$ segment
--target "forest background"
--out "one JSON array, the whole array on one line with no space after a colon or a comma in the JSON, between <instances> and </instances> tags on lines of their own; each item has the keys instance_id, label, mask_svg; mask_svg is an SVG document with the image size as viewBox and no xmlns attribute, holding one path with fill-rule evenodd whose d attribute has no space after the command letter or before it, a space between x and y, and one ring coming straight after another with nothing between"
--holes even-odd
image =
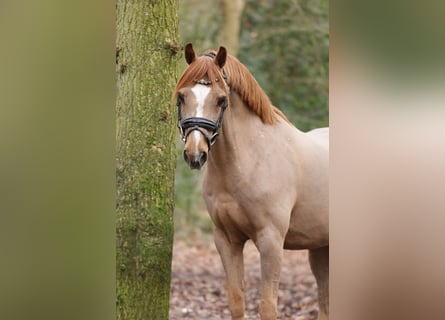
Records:
<instances>
[{"instance_id":1,"label":"forest background","mask_svg":"<svg viewBox=\"0 0 445 320\"><path fill-rule=\"evenodd\" d=\"M241 62L245 64L268 95L274 105L281 109L295 126L301 130L305 131L318 127L328 126L328 91L329 41L328 0L322 0L206 0L181 0L179 11L179 31L181 44L192 42L196 52L203 52L208 49L217 49L221 45L226 46L230 54L235 54ZM205 206L201 196L201 185L203 172L191 171L182 160L183 143L178 139L175 184L175 237L206 236L211 232L211 221L207 216ZM186 66L181 54L180 75Z\"/></svg>"}]
</instances>

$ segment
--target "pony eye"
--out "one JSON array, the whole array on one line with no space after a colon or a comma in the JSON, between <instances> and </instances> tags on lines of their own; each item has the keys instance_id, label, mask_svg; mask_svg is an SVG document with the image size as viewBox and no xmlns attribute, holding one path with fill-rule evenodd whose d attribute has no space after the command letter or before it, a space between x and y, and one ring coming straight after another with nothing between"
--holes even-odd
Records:
<instances>
[{"instance_id":1,"label":"pony eye","mask_svg":"<svg viewBox=\"0 0 445 320\"><path fill-rule=\"evenodd\" d=\"M226 98L224 95L223 97L219 97L217 101L217 105L219 106L223 106L226 102Z\"/></svg>"},{"instance_id":2,"label":"pony eye","mask_svg":"<svg viewBox=\"0 0 445 320\"><path fill-rule=\"evenodd\" d=\"M184 103L184 98L183 94L179 93L178 92L177 99L177 104L178 106Z\"/></svg>"}]
</instances>

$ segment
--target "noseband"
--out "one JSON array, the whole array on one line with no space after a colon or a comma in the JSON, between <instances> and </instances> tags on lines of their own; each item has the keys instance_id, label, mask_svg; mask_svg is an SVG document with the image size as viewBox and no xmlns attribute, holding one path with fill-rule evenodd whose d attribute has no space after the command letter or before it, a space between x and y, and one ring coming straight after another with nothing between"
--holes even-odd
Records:
<instances>
[{"instance_id":1,"label":"noseband","mask_svg":"<svg viewBox=\"0 0 445 320\"><path fill-rule=\"evenodd\" d=\"M214 122L208 119L199 117L193 117L183 120L182 120L180 108L180 101L178 104L178 126L181 138L185 143L190 133L196 130L202 133L206 139L209 149L216 141L216 139L219 134L219 130L222 124L224 112L227 106L227 99L219 114L218 118L216 122ZM213 134L209 135L203 129L209 130Z\"/></svg>"},{"instance_id":2,"label":"noseband","mask_svg":"<svg viewBox=\"0 0 445 320\"><path fill-rule=\"evenodd\" d=\"M181 108L181 100L179 96L177 100L178 116L178 127L181 138L185 143L190 133L196 130L200 132L206 139L208 146L209 150L216 141L216 139L219 134L219 129L221 128L223 119L224 113L228 105L228 99L225 99L221 107L221 110L216 121L216 122L205 118L199 117L191 117L184 120L182 119ZM212 81L198 80L197 84L210 85ZM201 54L213 58L216 56L212 53ZM227 78L223 70L222 76L227 85ZM210 135L204 130L208 130L212 133Z\"/></svg>"}]
</instances>

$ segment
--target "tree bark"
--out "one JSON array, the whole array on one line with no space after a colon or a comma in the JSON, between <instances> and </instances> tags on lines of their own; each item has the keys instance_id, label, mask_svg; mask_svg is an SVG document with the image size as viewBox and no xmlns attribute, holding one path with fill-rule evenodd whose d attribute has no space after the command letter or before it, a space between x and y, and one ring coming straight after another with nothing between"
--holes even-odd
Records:
<instances>
[{"instance_id":1,"label":"tree bark","mask_svg":"<svg viewBox=\"0 0 445 320\"><path fill-rule=\"evenodd\" d=\"M224 15L224 21L221 29L220 38L220 44L226 47L229 53L235 56L237 55L239 44L240 25L241 19L241 15L245 4L245 0L223 0L222 3Z\"/></svg>"},{"instance_id":2,"label":"tree bark","mask_svg":"<svg viewBox=\"0 0 445 320\"><path fill-rule=\"evenodd\" d=\"M117 43L116 54L117 88L116 117L116 189L117 193L116 254L117 301L116 310L117 319L168 319L171 264L173 233L174 186L176 115L175 105L171 103L171 96L177 79L178 61L176 57L178 36L178 0L117 0Z\"/></svg>"}]
</instances>

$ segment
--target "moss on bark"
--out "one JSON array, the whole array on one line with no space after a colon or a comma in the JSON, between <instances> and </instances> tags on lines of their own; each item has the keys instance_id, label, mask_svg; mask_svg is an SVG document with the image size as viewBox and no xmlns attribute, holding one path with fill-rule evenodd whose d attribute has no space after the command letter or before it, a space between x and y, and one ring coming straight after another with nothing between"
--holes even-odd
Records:
<instances>
[{"instance_id":1,"label":"moss on bark","mask_svg":"<svg viewBox=\"0 0 445 320\"><path fill-rule=\"evenodd\" d=\"M171 94L177 79L178 59L172 47L178 40L178 0L117 0L117 35L116 62L117 84L116 123L116 168L117 214L116 235L117 319L168 319L171 259L173 234L174 181L176 132L175 127L176 116L175 107L171 102Z\"/></svg>"}]
</instances>

